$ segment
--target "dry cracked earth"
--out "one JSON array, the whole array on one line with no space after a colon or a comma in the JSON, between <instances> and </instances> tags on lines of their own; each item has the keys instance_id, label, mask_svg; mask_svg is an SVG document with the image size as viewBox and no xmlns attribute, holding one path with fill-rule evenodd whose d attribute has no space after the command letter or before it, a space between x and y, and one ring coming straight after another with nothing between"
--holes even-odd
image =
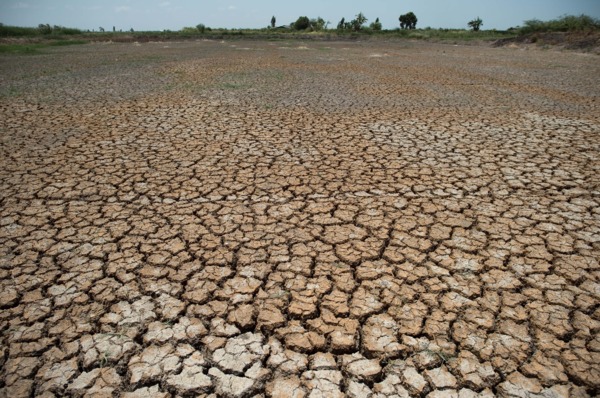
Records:
<instances>
[{"instance_id":1,"label":"dry cracked earth","mask_svg":"<svg viewBox=\"0 0 600 398\"><path fill-rule=\"evenodd\" d=\"M0 57L0 395L7 397L374 397L583 397L600 395L600 63L596 55L406 42L200 42L97 44L56 48L34 55Z\"/></svg>"}]
</instances>

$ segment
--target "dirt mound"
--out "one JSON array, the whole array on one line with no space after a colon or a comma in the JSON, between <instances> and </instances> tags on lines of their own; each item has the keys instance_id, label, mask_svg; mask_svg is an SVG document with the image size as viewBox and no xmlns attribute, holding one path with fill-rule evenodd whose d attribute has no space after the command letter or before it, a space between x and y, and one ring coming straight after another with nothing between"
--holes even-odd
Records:
<instances>
[{"instance_id":1,"label":"dirt mound","mask_svg":"<svg viewBox=\"0 0 600 398\"><path fill-rule=\"evenodd\" d=\"M510 46L535 45L539 47L555 47L560 49L584 51L600 54L600 32L541 32L524 35L512 38L499 39L492 44L496 47Z\"/></svg>"}]
</instances>

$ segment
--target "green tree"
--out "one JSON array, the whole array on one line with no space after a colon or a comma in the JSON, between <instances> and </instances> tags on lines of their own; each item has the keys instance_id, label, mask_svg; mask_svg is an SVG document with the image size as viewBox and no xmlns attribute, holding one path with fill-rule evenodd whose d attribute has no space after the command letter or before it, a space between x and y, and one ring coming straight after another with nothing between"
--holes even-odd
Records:
<instances>
[{"instance_id":1,"label":"green tree","mask_svg":"<svg viewBox=\"0 0 600 398\"><path fill-rule=\"evenodd\" d=\"M370 24L370 28L374 31L381 31L382 29L382 25L379 20L379 18L376 18L375 22L374 22Z\"/></svg>"},{"instance_id":2,"label":"green tree","mask_svg":"<svg viewBox=\"0 0 600 398\"><path fill-rule=\"evenodd\" d=\"M468 22L468 26L470 26L472 30L476 32L480 30L481 25L483 25L482 19L479 17L477 17L477 19L472 20Z\"/></svg>"},{"instance_id":3,"label":"green tree","mask_svg":"<svg viewBox=\"0 0 600 398\"><path fill-rule=\"evenodd\" d=\"M400 23L400 27L403 29L415 29L418 20L416 16L413 12L409 12L409 13L401 15L399 18Z\"/></svg>"},{"instance_id":4,"label":"green tree","mask_svg":"<svg viewBox=\"0 0 600 398\"><path fill-rule=\"evenodd\" d=\"M324 29L326 24L326 22L323 18L319 17L318 18L310 20L310 25L313 31L320 31Z\"/></svg>"},{"instance_id":5,"label":"green tree","mask_svg":"<svg viewBox=\"0 0 600 398\"><path fill-rule=\"evenodd\" d=\"M199 31L197 32L204 33L206 29L206 26L203 24L200 24L196 25L196 29Z\"/></svg>"},{"instance_id":6,"label":"green tree","mask_svg":"<svg viewBox=\"0 0 600 398\"><path fill-rule=\"evenodd\" d=\"M343 17L338 24L337 27L338 30L343 30L345 27L345 18Z\"/></svg>"},{"instance_id":7,"label":"green tree","mask_svg":"<svg viewBox=\"0 0 600 398\"><path fill-rule=\"evenodd\" d=\"M305 16L301 16L295 21L293 25L294 29L299 30L305 30L310 27L310 22L309 18Z\"/></svg>"},{"instance_id":8,"label":"green tree","mask_svg":"<svg viewBox=\"0 0 600 398\"><path fill-rule=\"evenodd\" d=\"M274 16L272 16L271 21L271 27L274 28L275 28L276 24L276 17Z\"/></svg>"},{"instance_id":9,"label":"green tree","mask_svg":"<svg viewBox=\"0 0 600 398\"><path fill-rule=\"evenodd\" d=\"M357 15L356 15L355 19L350 22L350 23L352 30L356 31L360 31L362 27L368 20L362 13L362 12Z\"/></svg>"}]
</instances>

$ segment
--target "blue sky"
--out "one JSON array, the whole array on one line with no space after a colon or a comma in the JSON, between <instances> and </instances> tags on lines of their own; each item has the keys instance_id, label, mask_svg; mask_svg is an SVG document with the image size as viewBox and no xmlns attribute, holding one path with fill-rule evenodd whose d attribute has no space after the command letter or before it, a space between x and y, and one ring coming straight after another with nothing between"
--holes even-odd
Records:
<instances>
[{"instance_id":1,"label":"blue sky","mask_svg":"<svg viewBox=\"0 0 600 398\"><path fill-rule=\"evenodd\" d=\"M467 28L466 23L478 16L483 19L483 29L504 29L522 24L524 20L535 18L545 20L556 18L564 14L578 15L584 13L600 19L600 0L380 0L359 1L355 0L304 0L300 1L260 0L251 1L247 0L0 0L0 22L6 25L33 26L43 23L96 30L101 26L110 31L114 25L117 29L154 30L178 30L185 26L195 26L200 23L210 27L241 28L258 28L268 26L272 15L276 16L278 25L288 24L303 14L311 18L320 16L335 26L341 18L352 19L358 12L363 12L371 23L378 16L386 29L398 27L398 16L412 10L418 17L418 27Z\"/></svg>"}]
</instances>

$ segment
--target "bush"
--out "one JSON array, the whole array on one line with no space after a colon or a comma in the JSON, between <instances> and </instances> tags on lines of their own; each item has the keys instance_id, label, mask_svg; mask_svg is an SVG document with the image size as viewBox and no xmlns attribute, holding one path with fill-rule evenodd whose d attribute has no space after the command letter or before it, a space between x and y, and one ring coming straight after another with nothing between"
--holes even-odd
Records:
<instances>
[{"instance_id":1,"label":"bush","mask_svg":"<svg viewBox=\"0 0 600 398\"><path fill-rule=\"evenodd\" d=\"M374 31L381 31L382 29L382 25L378 18L376 18L375 22L374 22L370 24L370 28Z\"/></svg>"}]
</instances>

